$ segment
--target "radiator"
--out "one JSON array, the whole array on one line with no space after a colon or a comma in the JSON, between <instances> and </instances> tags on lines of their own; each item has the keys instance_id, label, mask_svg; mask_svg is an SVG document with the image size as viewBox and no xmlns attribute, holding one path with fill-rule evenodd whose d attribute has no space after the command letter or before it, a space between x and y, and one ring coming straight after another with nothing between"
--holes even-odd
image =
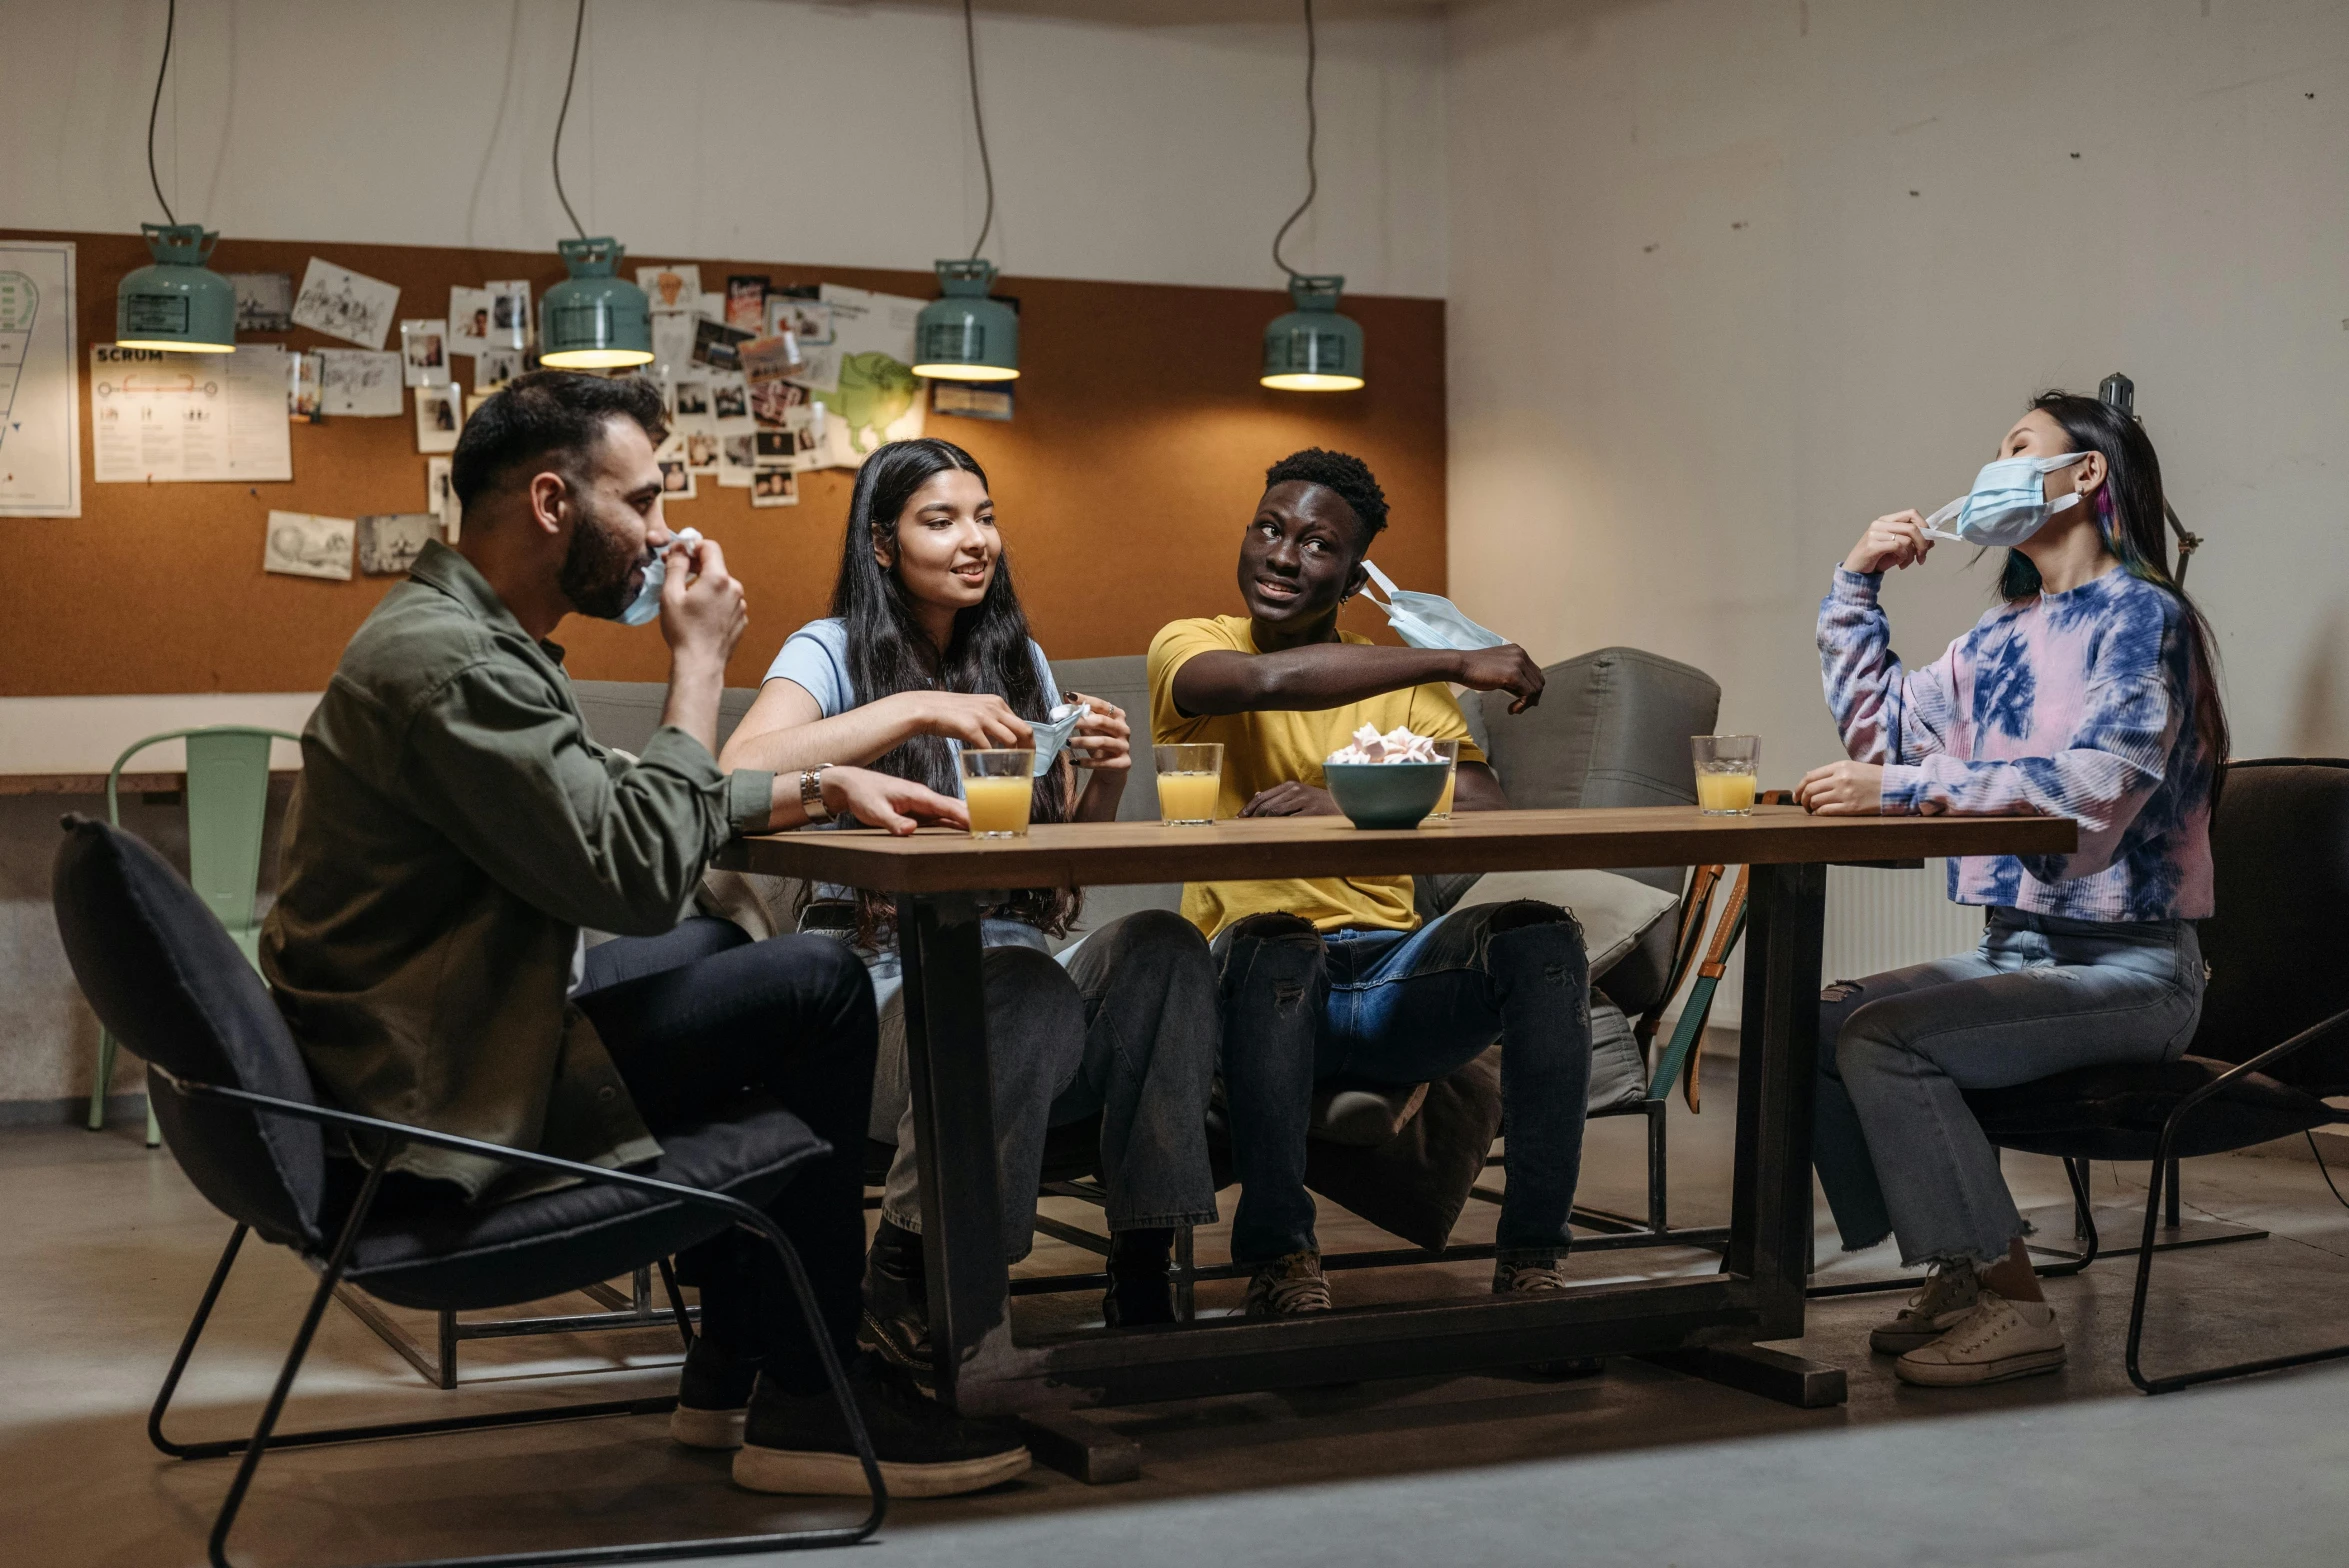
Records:
<instances>
[{"instance_id":1,"label":"radiator","mask_svg":"<svg viewBox=\"0 0 2349 1568\"><path fill-rule=\"evenodd\" d=\"M1935 858L1916 870L1893 870L1829 866L1821 971L1822 983L1860 977L1972 949L1981 938L1982 910L1948 902L1945 862ZM1743 942L1727 964L1710 1016L1711 1026L1732 1028L1740 1022L1743 979Z\"/></svg>"}]
</instances>

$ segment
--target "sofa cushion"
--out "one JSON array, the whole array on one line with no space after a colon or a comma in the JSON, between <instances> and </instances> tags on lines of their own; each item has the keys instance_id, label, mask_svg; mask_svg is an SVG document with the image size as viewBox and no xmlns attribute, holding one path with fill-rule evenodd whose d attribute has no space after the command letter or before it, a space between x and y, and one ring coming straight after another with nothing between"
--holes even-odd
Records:
<instances>
[{"instance_id":1,"label":"sofa cushion","mask_svg":"<svg viewBox=\"0 0 2349 1568\"><path fill-rule=\"evenodd\" d=\"M1661 926L1670 931L1679 902L1677 895L1610 871L1582 869L1558 871L1498 872L1479 876L1452 907L1456 909L1528 899L1559 905L1572 912L1582 929L1591 978L1595 984L1639 944L1650 929Z\"/></svg>"}]
</instances>

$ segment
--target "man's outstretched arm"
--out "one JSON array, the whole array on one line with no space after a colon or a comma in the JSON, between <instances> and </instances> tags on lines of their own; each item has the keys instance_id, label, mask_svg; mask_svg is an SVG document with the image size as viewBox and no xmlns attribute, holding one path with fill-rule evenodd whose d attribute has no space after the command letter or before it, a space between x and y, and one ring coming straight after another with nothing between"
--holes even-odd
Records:
<instances>
[{"instance_id":1,"label":"man's outstretched arm","mask_svg":"<svg viewBox=\"0 0 2349 1568\"><path fill-rule=\"evenodd\" d=\"M1430 682L1449 682L1481 691L1506 690L1514 696L1511 712L1520 712L1539 701L1545 678L1523 649L1514 645L1471 651L1325 643L1253 655L1231 650L1213 650L1194 655L1178 668L1171 684L1175 705L1186 718L1270 710L1307 711L1324 710Z\"/></svg>"}]
</instances>

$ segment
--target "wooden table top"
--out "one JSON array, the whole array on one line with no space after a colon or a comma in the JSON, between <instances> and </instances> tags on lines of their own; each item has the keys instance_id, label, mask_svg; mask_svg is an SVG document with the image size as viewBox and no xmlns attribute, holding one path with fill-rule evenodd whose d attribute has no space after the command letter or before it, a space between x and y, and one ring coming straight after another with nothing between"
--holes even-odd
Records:
<instances>
[{"instance_id":1,"label":"wooden table top","mask_svg":"<svg viewBox=\"0 0 2349 1568\"><path fill-rule=\"evenodd\" d=\"M1246 879L1688 865L1879 861L1948 856L2069 853L2077 847L2076 823L2063 818L1929 816L1815 817L1794 806L1760 806L1751 817L1703 816L1693 807L1464 812L1445 824L1405 830L1363 832L1339 816L1224 820L1207 827L1172 827L1146 822L1039 824L1023 839L980 840L943 828L899 838L868 829L796 831L735 840L718 857L722 867L899 893Z\"/></svg>"}]
</instances>

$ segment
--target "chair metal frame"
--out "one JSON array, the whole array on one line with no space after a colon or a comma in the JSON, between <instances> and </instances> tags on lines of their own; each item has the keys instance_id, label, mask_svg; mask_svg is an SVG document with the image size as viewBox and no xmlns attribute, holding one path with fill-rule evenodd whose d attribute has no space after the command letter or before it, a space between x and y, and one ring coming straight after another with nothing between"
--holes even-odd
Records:
<instances>
[{"instance_id":1,"label":"chair metal frame","mask_svg":"<svg viewBox=\"0 0 2349 1568\"><path fill-rule=\"evenodd\" d=\"M2141 1367L2141 1351L2163 1182L2149 1183L2141 1248L2139 1252L2124 1363L2131 1383L2147 1396L2168 1393L2199 1384L2349 1356L2349 1343L2149 1378ZM2349 1022L2349 1011L2342 1011L2239 1064L2184 1097L2164 1121L2153 1162L2157 1171L2174 1166L2173 1150L2186 1118L2199 1106L2231 1084L2306 1047Z\"/></svg>"},{"instance_id":2,"label":"chair metal frame","mask_svg":"<svg viewBox=\"0 0 2349 1568\"><path fill-rule=\"evenodd\" d=\"M764 1239L780 1258L864 1471L871 1507L857 1525L687 1541L669 1541L405 1561L376 1568L537 1568L541 1565L641 1562L849 1545L871 1538L887 1514L887 1487L835 1348L818 1327L822 1320L797 1251L768 1214L730 1195L225 1086L182 1080L151 1064L148 1070L181 1099L223 1101L369 1136L374 1155L359 1192L318 1269L320 1279L251 1437L180 1443L163 1431L167 1410L250 1227L240 1222L232 1233L149 1413L148 1436L159 1452L183 1460L243 1456L206 1541L211 1568L229 1568L228 1539L265 1450L617 1416L666 1413L677 1405L674 1395L276 1434L276 1424L326 1307L342 1279L350 1250L374 1204L389 1157L406 1143L449 1149L610 1186L625 1187L716 1212Z\"/></svg>"}]
</instances>

